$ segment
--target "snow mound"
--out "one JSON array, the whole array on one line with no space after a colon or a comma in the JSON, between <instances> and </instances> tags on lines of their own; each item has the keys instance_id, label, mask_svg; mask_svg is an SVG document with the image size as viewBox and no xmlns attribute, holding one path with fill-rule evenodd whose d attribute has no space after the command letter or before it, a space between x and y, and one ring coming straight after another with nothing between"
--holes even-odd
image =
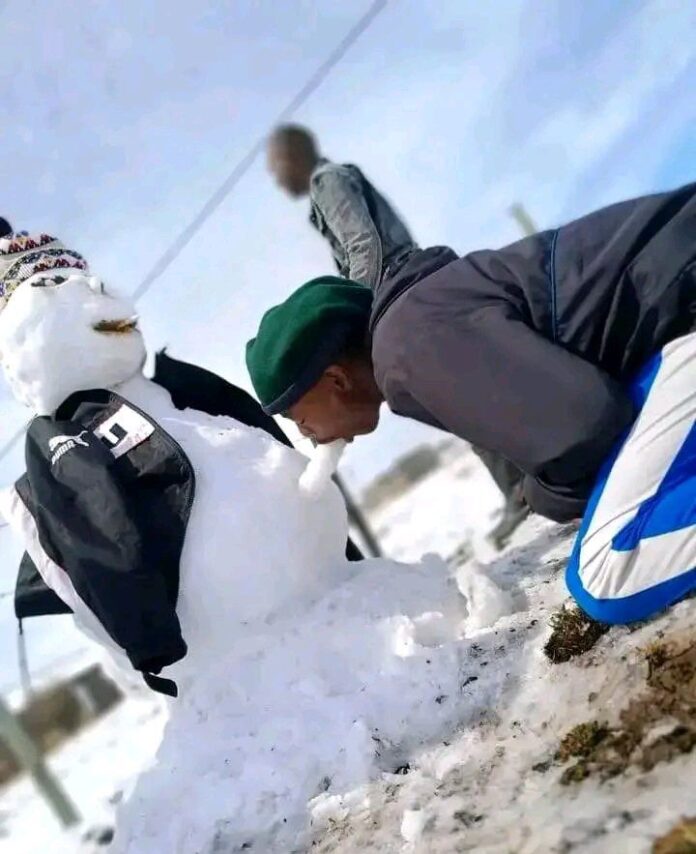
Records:
<instances>
[{"instance_id":1,"label":"snow mound","mask_svg":"<svg viewBox=\"0 0 696 854\"><path fill-rule=\"evenodd\" d=\"M490 571L473 560L469 565L462 567L457 574L457 583L461 594L466 598L468 615L466 625L469 634L494 625L499 619L512 613L514 609L513 599L510 593L499 586L490 575Z\"/></svg>"},{"instance_id":2,"label":"snow mound","mask_svg":"<svg viewBox=\"0 0 696 854\"><path fill-rule=\"evenodd\" d=\"M460 705L467 647L461 632L468 608L447 565L436 556L409 566L382 559L350 564L344 555L347 532L346 512L340 494L330 479L341 447L323 448L312 462L258 432L229 421L192 412L172 413L164 397L150 387L126 389L128 397L151 413L185 450L196 470L198 485L184 551L178 611L190 654L165 672L180 686L155 763L141 778L119 815L114 851L135 854L156 851L207 852L244 850L245 843L265 852L287 852L300 843L309 828L308 802L321 793L341 793L406 765L415 750L442 737L481 708L479 701ZM172 810L172 804L186 804L186 811Z\"/></svg>"},{"instance_id":3,"label":"snow mound","mask_svg":"<svg viewBox=\"0 0 696 854\"><path fill-rule=\"evenodd\" d=\"M651 854L656 839L693 814L696 753L693 749L695 672L696 600L684 601L654 620L634 627L613 627L591 650L564 664L551 664L542 651L549 634L549 615L568 601L562 570L572 545L573 531L532 517L518 532L511 547L486 569L489 581L504 594L515 613L504 615L486 605L487 595L478 596L485 622L463 646L465 680L456 702L463 713L461 723L437 745L427 745L412 756L407 775L385 775L339 795L321 794L312 802L311 854L362 854L366 852L515 854ZM459 583L478 585L478 567L469 564L457 572ZM583 736L603 729L609 734L594 752ZM559 749L573 735L580 746L565 759Z\"/></svg>"},{"instance_id":4,"label":"snow mound","mask_svg":"<svg viewBox=\"0 0 696 854\"><path fill-rule=\"evenodd\" d=\"M120 818L117 850L130 852L241 850L246 842L265 852L290 850L307 828L307 801L323 792L343 792L406 763L412 751L456 727L465 710L445 699L460 695L464 654L458 640L463 611L458 608L456 589L443 562L433 559L412 567L381 560L363 562L354 576L293 615L257 626L229 647L228 653L197 679L195 689L178 699L154 767L142 777ZM186 803L186 811L171 810L175 803Z\"/></svg>"}]
</instances>

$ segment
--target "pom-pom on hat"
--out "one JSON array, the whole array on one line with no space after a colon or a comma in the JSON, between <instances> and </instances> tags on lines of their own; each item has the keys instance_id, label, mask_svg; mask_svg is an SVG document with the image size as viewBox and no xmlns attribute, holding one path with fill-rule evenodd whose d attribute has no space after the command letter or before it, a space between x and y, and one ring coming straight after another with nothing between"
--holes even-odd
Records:
<instances>
[{"instance_id":1,"label":"pom-pom on hat","mask_svg":"<svg viewBox=\"0 0 696 854\"><path fill-rule=\"evenodd\" d=\"M33 234L23 232L10 234L0 239L0 311L4 308L13 292L24 282L40 274L45 274L47 278L52 278L58 270L73 269L88 273L88 265L85 259L78 253L68 249L57 239L45 233Z\"/></svg>"}]
</instances>

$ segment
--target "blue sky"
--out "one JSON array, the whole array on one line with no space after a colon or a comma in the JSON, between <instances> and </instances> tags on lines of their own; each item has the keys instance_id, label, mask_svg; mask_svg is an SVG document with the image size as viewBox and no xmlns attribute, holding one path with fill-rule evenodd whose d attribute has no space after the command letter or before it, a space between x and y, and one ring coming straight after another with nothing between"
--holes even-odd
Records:
<instances>
[{"instance_id":1,"label":"blue sky","mask_svg":"<svg viewBox=\"0 0 696 854\"><path fill-rule=\"evenodd\" d=\"M506 212L510 204L522 199L541 228L560 223L608 202L696 179L696 4L691 0L500 0L496 2L393 0L296 118L315 129L329 157L357 163L399 207L421 244L448 243L460 251L497 246L518 238L517 227ZM366 0L329 3L313 0L212 2L169 0L69 3L65 0L8 0L0 8L2 168L0 211L22 228L51 230L89 257L94 270L114 286L130 292L185 223L369 5ZM264 309L305 280L331 268L328 250L308 227L306 204L292 202L275 190L261 159L139 306L151 349L166 344L174 355L203 364L246 386L242 348ZM358 486L411 444L434 435L426 428L389 416L378 434L352 447L345 466L349 479ZM21 423L23 412L0 390L0 443ZM20 449L0 466L0 482L7 482L21 466ZM0 650L7 648L5 633L0 633Z\"/></svg>"}]
</instances>

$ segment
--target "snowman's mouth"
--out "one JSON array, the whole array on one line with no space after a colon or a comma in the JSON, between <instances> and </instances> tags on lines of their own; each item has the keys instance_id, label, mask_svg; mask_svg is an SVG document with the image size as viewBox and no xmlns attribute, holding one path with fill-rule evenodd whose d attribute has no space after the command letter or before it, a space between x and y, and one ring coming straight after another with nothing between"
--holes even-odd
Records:
<instances>
[{"instance_id":1,"label":"snowman's mouth","mask_svg":"<svg viewBox=\"0 0 696 854\"><path fill-rule=\"evenodd\" d=\"M138 322L137 318L129 318L127 319L102 320L93 325L94 330L101 333L114 334L127 334L137 330L137 326Z\"/></svg>"}]
</instances>

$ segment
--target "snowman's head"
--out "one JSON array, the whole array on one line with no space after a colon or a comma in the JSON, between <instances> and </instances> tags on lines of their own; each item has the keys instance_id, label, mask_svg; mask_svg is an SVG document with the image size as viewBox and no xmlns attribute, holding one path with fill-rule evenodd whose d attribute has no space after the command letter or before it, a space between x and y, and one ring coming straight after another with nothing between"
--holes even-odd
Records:
<instances>
[{"instance_id":1,"label":"snowman's head","mask_svg":"<svg viewBox=\"0 0 696 854\"><path fill-rule=\"evenodd\" d=\"M5 377L15 397L38 414L50 414L73 392L94 388L112 388L141 371L145 356L144 342L138 328L134 307L128 301L108 293L100 279L91 276L83 258L48 236L12 235L0 241L0 359Z\"/></svg>"}]
</instances>

